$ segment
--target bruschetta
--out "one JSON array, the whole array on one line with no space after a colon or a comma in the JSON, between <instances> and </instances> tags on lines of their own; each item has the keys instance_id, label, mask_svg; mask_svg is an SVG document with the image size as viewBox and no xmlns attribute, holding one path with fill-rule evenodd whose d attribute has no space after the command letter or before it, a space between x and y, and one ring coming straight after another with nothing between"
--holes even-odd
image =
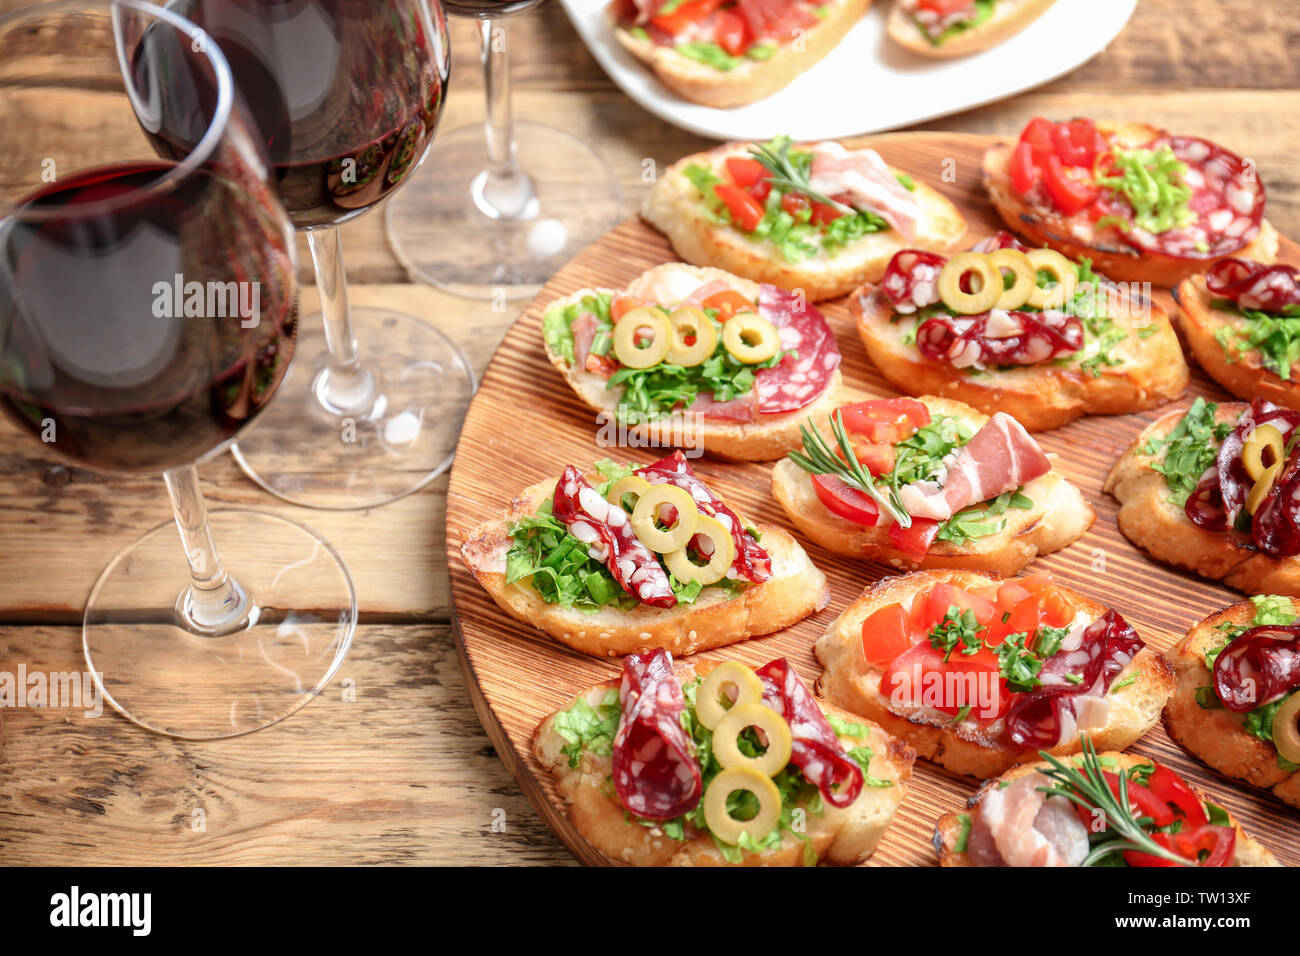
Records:
<instances>
[{"instance_id":1,"label":"bruschetta","mask_svg":"<svg viewBox=\"0 0 1300 956\"><path fill-rule=\"evenodd\" d=\"M1055 0L894 0L886 29L891 39L915 53L933 57L960 57L991 48L1024 28L1048 9Z\"/></svg>"},{"instance_id":2,"label":"bruschetta","mask_svg":"<svg viewBox=\"0 0 1300 956\"><path fill-rule=\"evenodd\" d=\"M934 844L941 866L975 867L1202 866L1281 866L1270 851L1246 834L1227 810L1206 798L1169 768L1137 755L1113 752L1098 753L1090 748L1076 757L1026 763L985 784L972 799L968 811L942 816L935 829Z\"/></svg>"},{"instance_id":3,"label":"bruschetta","mask_svg":"<svg viewBox=\"0 0 1300 956\"><path fill-rule=\"evenodd\" d=\"M873 853L904 797L915 755L876 726L815 699L787 659L777 659L756 670L735 661L682 663L662 650L624 658L621 680L597 685L542 722L534 736L534 755L552 773L575 829L610 862L635 865L788 866L860 863Z\"/></svg>"},{"instance_id":4,"label":"bruschetta","mask_svg":"<svg viewBox=\"0 0 1300 956\"><path fill-rule=\"evenodd\" d=\"M989 418L959 401L922 395L919 399L878 399L844 405L816 427L805 427L804 449L775 464L772 492L802 534L832 553L882 562L896 569L958 568L1014 575L1038 555L1067 547L1089 528L1096 516L1077 489L1059 474L1031 436L1012 417L1000 412Z\"/></svg>"},{"instance_id":5,"label":"bruschetta","mask_svg":"<svg viewBox=\"0 0 1300 956\"><path fill-rule=\"evenodd\" d=\"M1207 374L1238 398L1249 400L1260 398L1294 409L1300 409L1300 292L1300 269L1287 264L1268 265L1231 257L1220 261L1205 275L1187 278L1172 290L1179 309L1175 319L1189 350Z\"/></svg>"},{"instance_id":6,"label":"bruschetta","mask_svg":"<svg viewBox=\"0 0 1300 956\"><path fill-rule=\"evenodd\" d=\"M1254 164L1206 138L1173 134L1149 125L1095 123L1087 118L1058 123L1035 117L1015 142L1003 141L987 150L983 164L984 183L992 202L1008 227L1034 246L1048 245L1075 260L1089 258L1094 269L1114 280L1169 287L1229 256L1271 263L1277 255L1278 234L1265 218L1266 192Z\"/></svg>"},{"instance_id":7,"label":"bruschetta","mask_svg":"<svg viewBox=\"0 0 1300 956\"><path fill-rule=\"evenodd\" d=\"M514 499L504 517L479 525L464 536L460 553L478 581L505 611L578 651L595 656L617 656L661 647L683 656L782 629L824 607L830 599L826 579L795 540L781 528L753 524L727 505L696 475L680 451L643 467L602 462L586 475L571 465L555 480L533 485Z\"/></svg>"},{"instance_id":8,"label":"bruschetta","mask_svg":"<svg viewBox=\"0 0 1300 956\"><path fill-rule=\"evenodd\" d=\"M1124 750L1155 725L1175 685L1172 666L1145 643L1119 613L1054 582L1049 573L1008 580L972 572L943 570L889 577L871 586L830 625L814 647L824 671L817 684L819 694L833 704L874 722L915 749L918 755L956 772L980 778L994 777L1042 750L1062 755L1079 752L1084 731L1101 747Z\"/></svg>"},{"instance_id":9,"label":"bruschetta","mask_svg":"<svg viewBox=\"0 0 1300 956\"><path fill-rule=\"evenodd\" d=\"M946 251L964 235L967 225L955 205L931 187L887 165L877 152L869 148L849 150L834 141L794 144L782 136L767 143L731 143L677 160L658 178L642 206L642 216L669 238L677 254L688 263L721 268L753 280L799 290L812 301L841 297L862 282L878 280L894 253L907 247Z\"/></svg>"},{"instance_id":10,"label":"bruschetta","mask_svg":"<svg viewBox=\"0 0 1300 956\"><path fill-rule=\"evenodd\" d=\"M608 20L619 44L649 67L664 86L689 101L716 108L732 108L773 95L828 54L867 10L871 0L630 0L615 0L607 7Z\"/></svg>"},{"instance_id":11,"label":"bruschetta","mask_svg":"<svg viewBox=\"0 0 1300 956\"><path fill-rule=\"evenodd\" d=\"M1154 559L1179 566L1243 592L1300 595L1300 455L1294 438L1300 413L1258 398L1251 403L1212 403L1198 397L1190 407L1169 412L1147 427L1110 471L1103 489L1119 500L1118 526L1125 536Z\"/></svg>"},{"instance_id":12,"label":"bruschetta","mask_svg":"<svg viewBox=\"0 0 1300 956\"><path fill-rule=\"evenodd\" d=\"M799 444L799 424L807 414L823 413L832 408L841 384L841 355L834 335L822 314L802 294L740 278L718 269L670 263L647 270L624 290L585 289L548 304L541 327L547 356L580 398L598 412L602 428L615 425L642 446L682 447L720 457L743 460L773 460Z\"/></svg>"},{"instance_id":13,"label":"bruschetta","mask_svg":"<svg viewBox=\"0 0 1300 956\"><path fill-rule=\"evenodd\" d=\"M1259 595L1215 613L1194 625L1172 654L1179 685L1164 712L1164 725L1173 739L1217 771L1271 791L1282 801L1300 808L1300 606L1292 598L1279 595Z\"/></svg>"},{"instance_id":14,"label":"bruschetta","mask_svg":"<svg viewBox=\"0 0 1300 956\"><path fill-rule=\"evenodd\" d=\"M1052 249L1029 250L1005 231L952 258L914 248L896 253L879 283L863 285L850 296L849 305L870 358L892 384L908 394L936 394L962 401L986 413L1009 412L1030 432L1056 428L1083 415L1128 413L1164 404L1181 396L1188 385L1188 369L1167 313L1154 301L1093 272L1089 261L1074 262Z\"/></svg>"}]
</instances>

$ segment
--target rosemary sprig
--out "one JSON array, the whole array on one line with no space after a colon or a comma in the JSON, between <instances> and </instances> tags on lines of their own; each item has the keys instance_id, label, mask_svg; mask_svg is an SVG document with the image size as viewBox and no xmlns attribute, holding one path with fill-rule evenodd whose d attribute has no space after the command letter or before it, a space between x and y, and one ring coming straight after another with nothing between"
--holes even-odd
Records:
<instances>
[{"instance_id":1,"label":"rosemary sprig","mask_svg":"<svg viewBox=\"0 0 1300 956\"><path fill-rule=\"evenodd\" d=\"M1195 862L1170 851L1156 842L1140 823L1143 818L1134 818L1128 796L1129 778L1125 771L1117 772L1119 795L1113 794L1103 775L1103 768L1090 736L1085 734L1082 738L1083 749L1081 769L1068 765L1046 751L1038 752L1052 767L1039 771L1053 781L1053 785L1036 788L1045 794L1062 796L1087 810L1101 809L1107 820L1107 833L1115 835L1096 844L1081 865L1091 866L1108 856L1126 851L1139 851L1182 865L1195 865Z\"/></svg>"},{"instance_id":2,"label":"rosemary sprig","mask_svg":"<svg viewBox=\"0 0 1300 956\"><path fill-rule=\"evenodd\" d=\"M800 427L803 440L803 454L792 452L788 456L797 465L812 474L828 474L837 477L846 484L865 493L900 526L906 528L911 526L912 518L894 497L896 492L886 493L877 487L870 474L858 461L843 423L841 411L837 408L830 417L831 429L842 457L836 455L816 428L811 426L811 419Z\"/></svg>"},{"instance_id":3,"label":"rosemary sprig","mask_svg":"<svg viewBox=\"0 0 1300 956\"><path fill-rule=\"evenodd\" d=\"M854 208L813 190L809 179L793 162L789 157L790 141L788 137L780 137L772 141L773 145L755 144L750 148L751 155L767 169L772 184L797 191L812 200L832 207L844 214L850 214L856 212Z\"/></svg>"}]
</instances>

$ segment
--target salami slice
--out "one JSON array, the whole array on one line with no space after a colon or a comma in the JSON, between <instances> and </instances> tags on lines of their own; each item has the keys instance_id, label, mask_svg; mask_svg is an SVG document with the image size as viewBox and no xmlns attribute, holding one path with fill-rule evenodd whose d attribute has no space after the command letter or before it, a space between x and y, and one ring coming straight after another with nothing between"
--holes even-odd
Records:
<instances>
[{"instance_id":1,"label":"salami slice","mask_svg":"<svg viewBox=\"0 0 1300 956\"><path fill-rule=\"evenodd\" d=\"M1206 274L1207 287L1211 293L1234 302L1243 308L1275 313L1279 313L1290 306L1300 306L1300 269L1287 264L1266 265L1249 260L1227 258L1216 263Z\"/></svg>"},{"instance_id":2,"label":"salami slice","mask_svg":"<svg viewBox=\"0 0 1300 956\"><path fill-rule=\"evenodd\" d=\"M703 789L702 777L690 740L682 726L681 718L686 706L683 691L674 673L672 655L663 649L624 657L620 694L621 715L613 746L612 773L615 790L624 807L633 814L650 820L669 820L692 810L699 802Z\"/></svg>"},{"instance_id":3,"label":"salami slice","mask_svg":"<svg viewBox=\"0 0 1300 956\"><path fill-rule=\"evenodd\" d=\"M1006 724L1011 740L1019 746L1047 748L1060 744L1068 715L1072 723L1075 715L1074 698L1087 694L1106 694L1114 680L1145 645L1132 627L1115 610L1109 610L1084 630L1078 648L1063 648L1045 662L1040 672L1041 688L1019 697L1007 713ZM1077 675L1078 682L1068 679L1066 675Z\"/></svg>"},{"instance_id":4,"label":"salami slice","mask_svg":"<svg viewBox=\"0 0 1300 956\"><path fill-rule=\"evenodd\" d=\"M777 365L757 372L755 388L758 395L758 412L769 415L793 412L810 404L824 392L842 359L833 333L822 314L802 297L765 283L760 288L757 307L758 314L776 326L780 335L782 349L787 353Z\"/></svg>"},{"instance_id":5,"label":"salami slice","mask_svg":"<svg viewBox=\"0 0 1300 956\"><path fill-rule=\"evenodd\" d=\"M995 310L991 312L968 316L936 315L922 322L916 330L916 347L927 358L962 368L979 362L998 365L1033 365L1058 356L1071 354L1084 347L1084 333L1081 320L1058 311L1036 312Z\"/></svg>"},{"instance_id":6,"label":"salami slice","mask_svg":"<svg viewBox=\"0 0 1300 956\"><path fill-rule=\"evenodd\" d=\"M947 260L941 255L920 250L908 249L895 254L890 261L882 278L880 288L897 313L909 314L919 309L939 302L938 281L939 275Z\"/></svg>"},{"instance_id":7,"label":"salami slice","mask_svg":"<svg viewBox=\"0 0 1300 956\"><path fill-rule=\"evenodd\" d=\"M817 786L823 798L834 807L843 808L852 804L860 794L864 781L862 769L843 749L836 734L817 702L788 660L779 657L756 671L764 687L763 703L783 716L789 725L793 738L791 764L795 765L809 782Z\"/></svg>"},{"instance_id":8,"label":"salami slice","mask_svg":"<svg viewBox=\"0 0 1300 956\"><path fill-rule=\"evenodd\" d=\"M1215 693L1224 707L1235 712L1243 713L1273 702L1300 687L1300 624L1283 626L1261 626L1246 631L1233 640L1217 657L1214 669Z\"/></svg>"},{"instance_id":9,"label":"salami slice","mask_svg":"<svg viewBox=\"0 0 1300 956\"><path fill-rule=\"evenodd\" d=\"M1176 157L1188 166L1184 181L1191 189L1190 207L1196 218L1185 226L1154 234L1135 227L1123 233L1126 240L1139 249L1183 259L1213 259L1231 255L1244 247L1257 236L1261 228L1266 202L1265 191L1252 166L1235 154L1208 140L1185 136L1164 136L1149 144L1152 150L1168 145Z\"/></svg>"},{"instance_id":10,"label":"salami slice","mask_svg":"<svg viewBox=\"0 0 1300 956\"><path fill-rule=\"evenodd\" d=\"M660 607L674 607L676 600L666 573L655 555L635 535L626 512L606 502L575 467L568 465L557 483L553 498L553 514L573 536L589 546L589 554L604 563L624 590L644 604Z\"/></svg>"},{"instance_id":11,"label":"salami slice","mask_svg":"<svg viewBox=\"0 0 1300 956\"><path fill-rule=\"evenodd\" d=\"M730 530L736 546L737 557L733 566L739 576L758 584L771 578L771 560L769 555L745 529L741 520L730 508L714 495L702 479L695 475L683 453L678 450L653 464L639 469L636 473L653 485L667 483L672 484L688 492L701 513L713 517Z\"/></svg>"}]
</instances>

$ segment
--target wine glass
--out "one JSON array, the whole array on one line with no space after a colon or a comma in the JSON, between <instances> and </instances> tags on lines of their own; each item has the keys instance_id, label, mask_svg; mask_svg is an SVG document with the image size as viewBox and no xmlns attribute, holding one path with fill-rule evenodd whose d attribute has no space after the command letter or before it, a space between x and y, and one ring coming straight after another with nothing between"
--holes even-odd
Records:
<instances>
[{"instance_id":1,"label":"wine glass","mask_svg":"<svg viewBox=\"0 0 1300 956\"><path fill-rule=\"evenodd\" d=\"M449 14L478 18L480 55L486 91L486 124L458 128L438 138L427 169L385 212L390 246L411 275L461 296L498 300L532 296L565 262L616 224L621 215L622 191L604 161L585 143L567 132L535 122L515 122L512 111L505 18L535 8L542 0L442 0Z\"/></svg>"},{"instance_id":2,"label":"wine glass","mask_svg":"<svg viewBox=\"0 0 1300 956\"><path fill-rule=\"evenodd\" d=\"M449 465L460 423L475 385L470 363L444 335L420 319L391 308L350 307L338 227L366 213L409 180L426 153L442 110L450 68L445 18L436 0L176 0L170 6L197 24L224 53L259 130L273 168L271 179L295 228L305 232L315 268L322 313L303 321L295 365L284 380L278 401L231 449L243 470L263 488L293 503L317 508L350 509L382 505L420 489ZM179 90L190 83L183 75L168 79Z\"/></svg>"},{"instance_id":3,"label":"wine glass","mask_svg":"<svg viewBox=\"0 0 1300 956\"><path fill-rule=\"evenodd\" d=\"M225 60L186 19L140 0L70 0L21 9L0 21L0 358L0 409L62 456L110 473L162 471L176 519L145 532L112 559L90 593L83 622L84 654L105 699L128 718L154 731L188 739L222 738L258 730L293 714L326 686L347 653L356 623L355 595L347 568L327 542L296 522L250 510L206 511L195 465L223 451L240 431L262 414L284 379L295 351L297 302L293 232L268 182L266 161L249 129ZM202 101L180 94L170 78L183 71L211 94ZM158 142L168 142L171 159L159 161Z\"/></svg>"}]
</instances>

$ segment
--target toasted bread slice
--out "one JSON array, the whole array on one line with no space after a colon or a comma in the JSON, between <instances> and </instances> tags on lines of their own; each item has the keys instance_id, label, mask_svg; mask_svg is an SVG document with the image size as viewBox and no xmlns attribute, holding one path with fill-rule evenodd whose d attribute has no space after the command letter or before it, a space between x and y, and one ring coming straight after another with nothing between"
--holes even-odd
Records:
<instances>
[{"instance_id":1,"label":"toasted bread slice","mask_svg":"<svg viewBox=\"0 0 1300 956\"><path fill-rule=\"evenodd\" d=\"M554 728L555 713L543 721L534 735L533 751L540 763L554 774L557 790L569 805L569 819L588 842L613 862L643 866L693 865L802 866L805 842L784 832L781 845L755 853L745 853L742 864L728 864L708 833L694 831L685 842L674 841L657 828L648 828L629 820L607 782L612 770L612 757L600 757L584 751L575 769L561 750L567 743ZM874 725L819 700L824 712L868 728L866 737L840 737L846 747L867 746L872 749L870 775L893 786L864 786L856 802L843 809L823 802L823 813L808 813L805 834L821 863L844 865L860 864L874 852L904 797L915 755L909 748ZM703 661L691 663L677 661L674 669L683 682L706 675L716 664ZM582 695L595 707L609 690L619 688L619 681L611 680Z\"/></svg>"},{"instance_id":2,"label":"toasted bread slice","mask_svg":"<svg viewBox=\"0 0 1300 956\"><path fill-rule=\"evenodd\" d=\"M735 460L764 461L777 459L800 445L800 425L807 416L823 417L835 408L843 374L836 368L819 398L795 412L759 416L752 422L700 419L689 416L669 416L659 420L629 426L626 431L645 447L684 447L702 451L714 456ZM671 263L652 268L633 281L626 291L630 296L656 301L662 289L669 290L682 281L697 286L715 279L723 279L750 298L759 296L759 284L721 270ZM614 421L622 389L606 389L607 380L600 375L575 366L546 343L547 357L583 401L604 415L607 422ZM547 311L565 307L589 295L615 292L608 289L585 289L548 304Z\"/></svg>"},{"instance_id":3,"label":"toasted bread slice","mask_svg":"<svg viewBox=\"0 0 1300 956\"><path fill-rule=\"evenodd\" d=\"M915 317L896 316L891 302L879 287L867 283L850 296L849 304L867 353L888 381L907 394L936 394L962 401L986 413L1008 412L1030 431L1052 430L1086 414L1122 414L1159 406L1182 396L1190 378L1176 334L1164 309L1149 299L1129 300L1116 288L1109 297L1116 306L1109 311L1117 327L1129 331L1129 336L1108 350L1114 365L1092 360L1099 354L1095 339L1066 365L1051 361L1009 369L961 369L925 358L914 343Z\"/></svg>"},{"instance_id":4,"label":"toasted bread slice","mask_svg":"<svg viewBox=\"0 0 1300 956\"><path fill-rule=\"evenodd\" d=\"M603 657L621 656L661 647L680 657L780 630L825 607L830 600L826 576L814 566L800 545L783 528L745 523L760 530L763 547L771 557L772 577L763 583L750 585L731 599L722 588L705 588L693 604L663 608L641 605L627 611L611 605L592 613L546 603L526 579L506 584L506 555L511 545L507 527L535 511L554 492L554 480L529 487L514 499L504 518L486 522L469 531L462 540L461 555L481 585L501 607L517 619L536 626L556 640L583 653Z\"/></svg>"},{"instance_id":5,"label":"toasted bread slice","mask_svg":"<svg viewBox=\"0 0 1300 956\"><path fill-rule=\"evenodd\" d=\"M993 777L1034 756L1038 748L1017 747L997 735L1000 721L994 722L991 736L973 720L956 722L946 714L910 717L895 712L881 689L882 671L867 661L862 648L862 624L874 611L892 604L910 601L913 595L944 581L966 588L990 585L990 577L966 571L935 570L886 578L868 587L827 629L813 649L825 670L817 684L817 692L835 705L873 721L914 748L918 755L960 773L980 778ZM1175 687L1173 668L1160 654L1144 647L1117 678L1107 699L1111 707L1105 727L1087 731L1098 749L1122 749L1131 745L1158 722L1163 706ZM1074 609L1096 620L1107 608L1070 589L1059 589ZM1078 735L1050 750L1057 754L1079 753L1082 743ZM1133 682L1114 689L1132 674Z\"/></svg>"},{"instance_id":6,"label":"toasted bread slice","mask_svg":"<svg viewBox=\"0 0 1300 956\"><path fill-rule=\"evenodd\" d=\"M929 57L950 58L969 55L995 46L1021 30L1040 16L1053 4L1054 0L997 0L992 16L983 23L964 30L936 44L921 29L901 0L894 0L887 24L887 33L891 39L915 53Z\"/></svg>"},{"instance_id":7,"label":"toasted bread slice","mask_svg":"<svg viewBox=\"0 0 1300 956\"><path fill-rule=\"evenodd\" d=\"M829 53L862 16L872 0L831 0L825 5L826 15L793 42L781 43L771 56L764 60L745 59L742 63L724 71L681 54L672 46L661 46L611 22L611 28L619 43L635 57L648 65L661 82L684 99L714 108L731 108L763 99L788 85L796 76L812 67Z\"/></svg>"},{"instance_id":8,"label":"toasted bread slice","mask_svg":"<svg viewBox=\"0 0 1300 956\"><path fill-rule=\"evenodd\" d=\"M1175 287L1173 294L1179 307L1175 322L1190 352L1204 371L1234 396L1247 400L1261 398L1289 408L1300 409L1300 362L1293 368L1291 380L1284 380L1272 370L1264 366L1260 353L1256 350L1242 352L1233 347L1230 352L1215 336L1225 329L1244 330L1250 321L1243 317L1214 308L1212 304L1215 298L1208 290L1204 276L1192 276Z\"/></svg>"},{"instance_id":9,"label":"toasted bread slice","mask_svg":"<svg viewBox=\"0 0 1300 956\"><path fill-rule=\"evenodd\" d=\"M668 237L679 257L695 265L717 267L755 281L801 290L812 302L842 296L864 281L879 281L893 255L907 247L943 252L959 241L966 231L966 222L955 206L944 196L920 181L915 181L915 193L921 213L916 239L905 242L895 229L866 235L832 254L823 249L815 256L795 263L787 262L773 243L748 236L730 224L715 223L695 186L683 172L692 164L718 169L728 158L748 156L749 143L729 143L710 150L685 157L672 164L657 181L642 205L641 215Z\"/></svg>"},{"instance_id":10,"label":"toasted bread slice","mask_svg":"<svg viewBox=\"0 0 1300 956\"><path fill-rule=\"evenodd\" d=\"M1300 596L1300 557L1277 558L1257 550L1245 534L1207 531L1190 522L1182 506L1169 501L1170 493L1163 476L1150 467L1165 454L1162 449L1153 457L1142 450L1152 438L1164 438L1188 411L1185 407L1167 413L1147 427L1112 468L1102 489L1119 500L1118 527L1125 537L1155 560L1178 566L1248 594L1268 593ZM1217 422L1236 422L1247 405L1233 402L1220 404L1216 416Z\"/></svg>"},{"instance_id":11,"label":"toasted bread slice","mask_svg":"<svg viewBox=\"0 0 1300 956\"><path fill-rule=\"evenodd\" d=\"M966 827L962 814L950 813L941 817L937 823L933 840L941 866L969 867L974 865L966 852L957 850ZM1245 833L1230 812L1229 820L1236 830L1236 842L1233 866L1282 866L1268 849ZM968 802L973 809L989 790L1034 772L1049 765L1042 761L1018 766L996 779L988 780ZM1098 755L1125 769L1151 761L1133 754L1111 752ZM1197 791L1197 796L1204 800L1204 795Z\"/></svg>"},{"instance_id":12,"label":"toasted bread slice","mask_svg":"<svg viewBox=\"0 0 1300 956\"><path fill-rule=\"evenodd\" d=\"M983 162L984 185L995 208L1011 230L1024 237L1031 245L1048 245L1072 259L1089 258L1097 272L1121 282L1148 282L1159 287L1172 287L1189 276L1206 272L1217 258L1179 258L1149 251L1141 253L1124 242L1099 237L1090 223L1080 216L1064 217L1054 210L1030 205L1014 190L1009 175L1009 162L1016 142L1007 140L992 146L986 151ZM1230 255L1266 263L1275 261L1279 244L1278 233L1265 219L1259 233L1244 247ZM1144 124L1114 124L1099 123L1098 127L1119 144L1134 147L1144 145L1163 133L1159 128Z\"/></svg>"},{"instance_id":13,"label":"toasted bread slice","mask_svg":"<svg viewBox=\"0 0 1300 956\"><path fill-rule=\"evenodd\" d=\"M1272 790L1280 800L1300 808L1300 771L1290 772L1279 767L1276 748L1243 730L1244 715L1224 708L1204 709L1197 701L1197 689L1213 687L1213 675L1206 665L1205 653L1225 643L1226 636L1219 625L1249 625L1255 614L1255 606L1249 601L1233 605L1196 623L1173 652L1172 658L1179 685L1164 710L1164 723L1169 735L1184 748L1221 773L1245 781L1253 786Z\"/></svg>"},{"instance_id":14,"label":"toasted bread slice","mask_svg":"<svg viewBox=\"0 0 1300 956\"><path fill-rule=\"evenodd\" d=\"M1011 575L1022 569L1038 555L1062 549L1083 535L1096 518L1080 491L1054 470L1030 482L1022 490L1035 504L1028 510L1010 509L1002 516L1006 523L1001 531L960 544L937 540L919 565L891 545L886 527L866 527L832 513L820 502L809 474L788 458L777 463L773 471L773 493L801 533L817 544L836 554L878 561L903 570L922 568L960 568ZM955 417L977 431L989 418L964 403L924 394L919 398L936 418L941 415Z\"/></svg>"}]
</instances>

